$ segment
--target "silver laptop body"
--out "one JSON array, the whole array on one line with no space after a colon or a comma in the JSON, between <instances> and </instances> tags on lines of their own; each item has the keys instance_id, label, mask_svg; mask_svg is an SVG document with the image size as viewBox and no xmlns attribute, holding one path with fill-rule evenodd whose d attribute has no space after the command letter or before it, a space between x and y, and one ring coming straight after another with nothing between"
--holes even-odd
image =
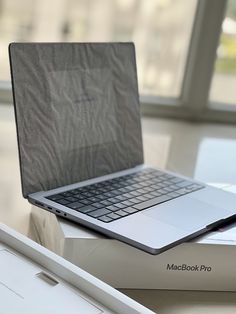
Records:
<instances>
[{"instance_id":1,"label":"silver laptop body","mask_svg":"<svg viewBox=\"0 0 236 314\"><path fill-rule=\"evenodd\" d=\"M234 194L217 189L196 181L173 173L147 167L143 163L143 153L139 102L134 45L130 43L12 43L9 48L14 103L17 131L23 196L31 203L58 215L86 226L152 254L156 254L228 222L235 218L236 210L236 198Z\"/></svg>"}]
</instances>

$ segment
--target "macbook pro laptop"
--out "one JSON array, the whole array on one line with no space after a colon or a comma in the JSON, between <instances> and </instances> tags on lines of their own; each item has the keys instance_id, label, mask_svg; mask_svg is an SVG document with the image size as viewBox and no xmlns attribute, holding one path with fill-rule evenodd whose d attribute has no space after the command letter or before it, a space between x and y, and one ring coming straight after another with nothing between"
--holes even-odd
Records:
<instances>
[{"instance_id":1,"label":"macbook pro laptop","mask_svg":"<svg viewBox=\"0 0 236 314\"><path fill-rule=\"evenodd\" d=\"M23 196L31 203L55 214L71 220L113 237L152 254L156 254L210 230L235 218L236 210L236 195L211 187L191 179L144 165L138 88L134 45L130 43L11 43L9 48L14 102L17 130Z\"/></svg>"}]
</instances>

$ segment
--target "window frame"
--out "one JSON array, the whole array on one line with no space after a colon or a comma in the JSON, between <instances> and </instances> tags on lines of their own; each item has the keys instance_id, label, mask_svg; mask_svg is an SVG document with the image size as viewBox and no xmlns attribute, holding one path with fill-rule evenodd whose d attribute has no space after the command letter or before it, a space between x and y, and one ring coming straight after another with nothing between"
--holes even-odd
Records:
<instances>
[{"instance_id":1,"label":"window frame","mask_svg":"<svg viewBox=\"0 0 236 314\"><path fill-rule=\"evenodd\" d=\"M176 99L148 96L140 97L142 106L142 112L146 115L185 119L187 120L217 122L236 122L236 107L226 103L214 102L210 102L209 97L209 93L211 86L212 77L214 73L214 66L216 58L216 53L221 33L222 22L225 15L227 0L215 0L214 3L210 0L198 0L193 26L189 47L181 93L180 97Z\"/></svg>"},{"instance_id":2,"label":"window frame","mask_svg":"<svg viewBox=\"0 0 236 314\"><path fill-rule=\"evenodd\" d=\"M226 103L209 102L209 92L214 71L214 67L216 56L216 51L221 33L222 22L224 18L227 0L215 0L213 5L213 0L198 0L197 4L185 67L180 97L178 98L140 95L141 109L143 115L152 116L176 118L188 120L222 122L236 122L236 106L230 105ZM10 82L0 82L0 103L12 103L12 99L11 86Z\"/></svg>"}]
</instances>

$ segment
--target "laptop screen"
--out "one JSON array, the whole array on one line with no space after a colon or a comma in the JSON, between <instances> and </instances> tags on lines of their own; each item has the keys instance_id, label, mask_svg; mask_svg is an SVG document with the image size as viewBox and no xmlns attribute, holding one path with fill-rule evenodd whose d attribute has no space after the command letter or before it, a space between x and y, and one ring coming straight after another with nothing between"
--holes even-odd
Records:
<instances>
[{"instance_id":1,"label":"laptop screen","mask_svg":"<svg viewBox=\"0 0 236 314\"><path fill-rule=\"evenodd\" d=\"M39 191L51 189L122 170L130 168L143 163L143 157L139 102L134 47L132 43L15 43L10 45L10 58L19 148L23 196Z\"/></svg>"}]
</instances>

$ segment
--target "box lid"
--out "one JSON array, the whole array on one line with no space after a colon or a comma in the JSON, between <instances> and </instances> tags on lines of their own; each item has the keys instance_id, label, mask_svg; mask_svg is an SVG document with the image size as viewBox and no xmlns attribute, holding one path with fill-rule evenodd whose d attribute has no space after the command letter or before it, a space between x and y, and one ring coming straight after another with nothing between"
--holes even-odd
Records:
<instances>
[{"instance_id":1,"label":"box lid","mask_svg":"<svg viewBox=\"0 0 236 314\"><path fill-rule=\"evenodd\" d=\"M57 255L4 225L0 223L0 282L1 304L1 312L12 314L23 313L35 313L60 313L82 313L101 314L122 313L133 314L144 313L151 314L153 312L86 272Z\"/></svg>"}]
</instances>

